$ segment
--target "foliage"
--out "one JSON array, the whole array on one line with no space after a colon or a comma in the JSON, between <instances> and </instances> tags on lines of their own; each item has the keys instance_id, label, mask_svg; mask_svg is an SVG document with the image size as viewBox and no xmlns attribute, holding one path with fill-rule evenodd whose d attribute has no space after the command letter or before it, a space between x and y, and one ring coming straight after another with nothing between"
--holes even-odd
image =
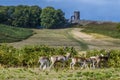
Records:
<instances>
[{"instance_id":1,"label":"foliage","mask_svg":"<svg viewBox=\"0 0 120 80\"><path fill-rule=\"evenodd\" d=\"M119 32L120 32L120 23L118 23L116 27Z\"/></svg>"},{"instance_id":2,"label":"foliage","mask_svg":"<svg viewBox=\"0 0 120 80\"><path fill-rule=\"evenodd\" d=\"M111 50L109 51L110 53L110 57L108 61L108 67L120 67L120 50ZM91 50L86 53L88 54L87 57L93 56L100 55L100 54L107 55L107 54L106 50L102 49L104 50ZM105 65L106 65L106 64L105 63Z\"/></svg>"},{"instance_id":3,"label":"foliage","mask_svg":"<svg viewBox=\"0 0 120 80\"><path fill-rule=\"evenodd\" d=\"M16 27L33 28L37 28L41 26L41 25L45 28L59 28L65 24L65 19L63 11L59 9L56 10L52 7L47 7L42 9L38 6L29 6L23 5L19 5L17 6L0 6L0 23Z\"/></svg>"},{"instance_id":4,"label":"foliage","mask_svg":"<svg viewBox=\"0 0 120 80\"><path fill-rule=\"evenodd\" d=\"M0 48L0 64L7 67L11 66L12 67L17 66L15 67L20 66L29 67L33 67L38 65L38 60L40 56L47 56L49 57L53 55L64 55L68 52L72 53L74 56L76 53L76 52L74 48L73 47L69 48L67 47L63 48L65 47L58 48L54 48L43 45L39 46L26 46L21 49L16 49L11 46L8 46L4 44L5 45L1 45Z\"/></svg>"},{"instance_id":5,"label":"foliage","mask_svg":"<svg viewBox=\"0 0 120 80\"><path fill-rule=\"evenodd\" d=\"M12 47L13 46L8 46L4 44L5 45L1 45L0 48L0 63L1 65L9 67L10 66L14 66L12 67L17 66L32 67L34 67L38 65L38 60L40 56L47 56L49 57L53 55L64 55L68 52L72 53L72 56L78 55L77 54L76 50L72 47L61 47L55 48L43 45L37 46L39 45L33 46L26 46L21 49L17 49ZM110 50L110 57L108 61L108 67L112 67L116 68L114 67L119 68L120 66L120 50ZM87 52L87 57L99 55L101 54L106 55L107 51L106 53L106 50L90 50L88 51ZM69 63L71 62L69 62L65 64L67 65L66 66L70 67L69 66ZM103 66L104 68L104 65Z\"/></svg>"},{"instance_id":6,"label":"foliage","mask_svg":"<svg viewBox=\"0 0 120 80\"><path fill-rule=\"evenodd\" d=\"M47 7L43 9L41 15L41 26L43 26L43 28L57 28L61 26L65 23L65 19L64 14L60 9L56 10L52 7Z\"/></svg>"},{"instance_id":7,"label":"foliage","mask_svg":"<svg viewBox=\"0 0 120 80\"><path fill-rule=\"evenodd\" d=\"M17 27L25 27L34 28L32 27L37 28L35 27L40 26L40 20L41 8L37 6L26 6L20 5L18 6L0 6L0 23L9 25Z\"/></svg>"},{"instance_id":8,"label":"foliage","mask_svg":"<svg viewBox=\"0 0 120 80\"><path fill-rule=\"evenodd\" d=\"M27 38L32 35L33 35L33 31L28 29L22 28L17 28L10 26L0 24L0 43L7 42L13 42L22 40Z\"/></svg>"}]
</instances>

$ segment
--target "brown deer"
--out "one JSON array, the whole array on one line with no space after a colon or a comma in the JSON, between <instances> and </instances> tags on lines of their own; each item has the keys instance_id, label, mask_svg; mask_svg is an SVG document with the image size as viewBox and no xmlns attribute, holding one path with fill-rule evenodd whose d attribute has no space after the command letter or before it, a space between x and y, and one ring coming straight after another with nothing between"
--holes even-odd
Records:
<instances>
[{"instance_id":1,"label":"brown deer","mask_svg":"<svg viewBox=\"0 0 120 80\"><path fill-rule=\"evenodd\" d=\"M48 68L50 63L49 58L45 56L41 56L43 57L40 57L38 62L40 63L40 70L44 70Z\"/></svg>"},{"instance_id":2,"label":"brown deer","mask_svg":"<svg viewBox=\"0 0 120 80\"><path fill-rule=\"evenodd\" d=\"M95 67L99 67L100 66L101 56L103 55L96 55L98 56L94 56L90 57L92 64L92 68L96 69L95 68ZM90 66L91 68L91 65Z\"/></svg>"},{"instance_id":3,"label":"brown deer","mask_svg":"<svg viewBox=\"0 0 120 80\"><path fill-rule=\"evenodd\" d=\"M108 64L107 64L110 57L110 52L111 54L110 50L109 52L106 53L108 54L100 56L100 61L103 62L104 66L108 67Z\"/></svg>"},{"instance_id":4,"label":"brown deer","mask_svg":"<svg viewBox=\"0 0 120 80\"><path fill-rule=\"evenodd\" d=\"M75 57L71 58L72 60L72 62L70 64L70 70L72 68L74 71L75 67L74 69L75 64L80 63L78 64L83 64L81 65L81 69L86 68L88 68L88 64L91 64L92 63L92 59L91 58L79 57Z\"/></svg>"},{"instance_id":5,"label":"brown deer","mask_svg":"<svg viewBox=\"0 0 120 80\"><path fill-rule=\"evenodd\" d=\"M102 55L98 56L97 54L97 56L93 56L88 58L82 57L76 57L72 58L71 57L72 61L70 64L70 68L74 69L74 65L77 63L82 64L81 67L81 69L86 68L88 68L88 64L90 64L90 68L94 68L93 69L95 68L95 64L98 68L101 58L101 56L104 56Z\"/></svg>"},{"instance_id":6,"label":"brown deer","mask_svg":"<svg viewBox=\"0 0 120 80\"><path fill-rule=\"evenodd\" d=\"M66 61L71 57L71 53L67 53L64 57L64 55L57 55L51 56L51 58L50 59L52 63L51 62L50 68L51 70L52 66L55 66L53 65L57 62L62 62L63 64L63 68L65 64L65 60Z\"/></svg>"},{"instance_id":7,"label":"brown deer","mask_svg":"<svg viewBox=\"0 0 120 80\"><path fill-rule=\"evenodd\" d=\"M110 57L110 52L107 52L107 54L105 56L102 54L95 56L90 57L93 64L94 65L92 65L94 69L96 65L97 68L101 67L101 62L102 62L107 65L108 60Z\"/></svg>"}]
</instances>

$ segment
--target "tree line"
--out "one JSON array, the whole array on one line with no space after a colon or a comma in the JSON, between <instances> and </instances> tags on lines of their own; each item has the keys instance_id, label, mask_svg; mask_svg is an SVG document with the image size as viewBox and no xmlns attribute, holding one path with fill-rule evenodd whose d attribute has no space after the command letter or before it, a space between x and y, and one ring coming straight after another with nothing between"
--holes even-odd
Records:
<instances>
[{"instance_id":1,"label":"tree line","mask_svg":"<svg viewBox=\"0 0 120 80\"><path fill-rule=\"evenodd\" d=\"M16 27L31 28L36 28L41 26L43 28L57 28L63 26L65 24L65 20L64 13L61 9L55 9L52 7L47 7L42 9L41 7L34 5L36 6L28 6L24 5L21 5L17 6L0 6L0 24L4 24Z\"/></svg>"}]
</instances>

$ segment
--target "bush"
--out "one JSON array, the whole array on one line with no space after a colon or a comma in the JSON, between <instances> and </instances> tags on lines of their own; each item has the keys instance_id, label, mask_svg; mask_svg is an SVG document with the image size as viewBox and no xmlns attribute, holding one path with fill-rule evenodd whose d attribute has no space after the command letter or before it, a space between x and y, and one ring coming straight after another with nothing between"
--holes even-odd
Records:
<instances>
[{"instance_id":1,"label":"bush","mask_svg":"<svg viewBox=\"0 0 120 80\"><path fill-rule=\"evenodd\" d=\"M117 68L120 67L120 50L110 50L110 57L108 61L108 65L109 67L113 67ZM106 50L102 49L104 50L92 50L87 52L88 56L87 54L87 57L94 56L102 54L106 55Z\"/></svg>"},{"instance_id":2,"label":"bush","mask_svg":"<svg viewBox=\"0 0 120 80\"><path fill-rule=\"evenodd\" d=\"M43 45L37 46L39 45L35 46L26 46L21 49L12 48L14 47L12 46L7 46L5 43L4 45L0 45L0 63L3 67L3 65L7 67L22 67L20 66L29 67L34 67L38 65L38 60L40 56L47 56L49 57L53 55L64 55L68 52L72 53L72 57L73 56L77 54L77 51L72 47L63 47L55 48ZM108 63L108 66L111 67L116 67L116 68L120 67L120 50L110 50L111 53L110 56ZM87 57L99 55L102 53L102 54L106 55L106 50L102 49L104 50L91 50L87 51ZM70 62L69 60L67 63L66 61L66 67L68 67ZM60 64L59 62L58 65Z\"/></svg>"},{"instance_id":3,"label":"bush","mask_svg":"<svg viewBox=\"0 0 120 80\"><path fill-rule=\"evenodd\" d=\"M118 23L116 29L117 27L117 29L120 33L120 23Z\"/></svg>"},{"instance_id":4,"label":"bush","mask_svg":"<svg viewBox=\"0 0 120 80\"><path fill-rule=\"evenodd\" d=\"M8 46L4 44L5 45L1 45L0 48L0 63L1 65L5 65L7 67L12 67L10 66L15 67L21 66L28 67L34 67L38 65L38 60L40 56L47 56L49 57L53 55L64 55L68 52L73 53L74 56L76 54L76 50L72 47L71 48L67 47L63 48L65 47L55 48L49 47L44 45L36 46L26 46L21 49L17 49L12 47L13 46Z\"/></svg>"}]
</instances>

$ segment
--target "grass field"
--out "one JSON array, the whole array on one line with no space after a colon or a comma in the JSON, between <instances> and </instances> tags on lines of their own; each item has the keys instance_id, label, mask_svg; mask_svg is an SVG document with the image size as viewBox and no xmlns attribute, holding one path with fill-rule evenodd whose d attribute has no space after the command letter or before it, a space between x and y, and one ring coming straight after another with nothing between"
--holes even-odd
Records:
<instances>
[{"instance_id":1,"label":"grass field","mask_svg":"<svg viewBox=\"0 0 120 80\"><path fill-rule=\"evenodd\" d=\"M120 31L119 33L117 29L116 26L117 28L117 23L106 23L108 22L100 24L92 23L91 23L85 26L85 30L84 28L83 32L90 33L96 33L100 34L114 38L120 38Z\"/></svg>"},{"instance_id":2,"label":"grass field","mask_svg":"<svg viewBox=\"0 0 120 80\"><path fill-rule=\"evenodd\" d=\"M25 46L26 45L46 45L54 47L62 47L66 46L71 47L71 46L78 50L82 50L95 49L114 49L112 48L117 49L119 49L120 47L120 34L117 30L116 27L117 23L108 23L98 24L93 23L89 24L85 26L83 26L82 31L80 26L80 28L76 28L72 27L74 28L58 29L31 29L37 34L35 34L27 39L25 40L23 40L19 42L10 43L10 45L14 46L16 48L21 48ZM19 34L23 36L22 34L25 34L23 33L18 32ZM19 36L16 38L14 37L13 39L18 39L19 37ZM14 30L13 32L15 32ZM16 36L15 34L14 36ZM3 37L2 39L4 39ZM102 44L99 44L100 43Z\"/></svg>"},{"instance_id":3,"label":"grass field","mask_svg":"<svg viewBox=\"0 0 120 80\"><path fill-rule=\"evenodd\" d=\"M39 30L41 29L36 29L32 30L37 34L35 34L28 39L27 39L23 41L11 43L11 45L15 46L13 47L18 47L18 48L22 47L26 45L46 45L54 47L62 47L66 46L70 47L74 47L79 50L83 50L87 49L87 45L85 43L74 38L71 33L72 28L68 28L66 29L45 29Z\"/></svg>"},{"instance_id":4,"label":"grass field","mask_svg":"<svg viewBox=\"0 0 120 80\"><path fill-rule=\"evenodd\" d=\"M0 24L0 43L13 42L20 41L29 37L29 36L33 35L33 34L32 30L27 29L23 28L17 28L10 26Z\"/></svg>"},{"instance_id":5,"label":"grass field","mask_svg":"<svg viewBox=\"0 0 120 80\"><path fill-rule=\"evenodd\" d=\"M0 29L1 36L1 40L5 39L9 41L16 39L22 40L22 41L10 43L8 44L13 46L16 48L23 48L23 46L28 45L46 45L54 47L62 47L66 46L70 47L71 46L78 50L86 50L90 48L89 46L92 46L92 49L99 48L106 48L104 47L111 48L120 48L119 43L120 45L120 39L118 42L114 42L113 39L109 38L108 37L118 38L120 37L118 32L116 32L115 26L117 25L115 24L88 24L83 30L83 32L80 31L80 28L75 28L57 29L35 29L30 30L26 29L24 29L8 28L4 27L4 25L0 25L0 27L3 29ZM120 80L120 68L113 68L97 69L91 70L93 69L84 69L82 70L78 68L77 70L71 70L66 68L64 69L55 70L47 71L41 71L37 68L15 68L4 68L0 67L0 80ZM95 33L99 34L103 36L107 36L107 38L112 40L103 40L99 38L97 39L90 35L90 33ZM37 33L27 39L23 40L24 39L24 35L30 35L29 33L33 30L35 33ZM3 33L5 34L3 37ZM9 38L11 39L6 39ZM13 34L14 32L14 36ZM97 34L96 36L98 36ZM84 33L85 32L87 33Z\"/></svg>"},{"instance_id":6,"label":"grass field","mask_svg":"<svg viewBox=\"0 0 120 80\"><path fill-rule=\"evenodd\" d=\"M120 80L120 69L118 68L101 69L97 69L91 70L92 69L87 69L79 70L81 69L73 70L67 69L63 69L56 71L58 70L42 71L41 71L37 68L33 69L31 68L25 69L27 68L0 68L0 80Z\"/></svg>"}]
</instances>

